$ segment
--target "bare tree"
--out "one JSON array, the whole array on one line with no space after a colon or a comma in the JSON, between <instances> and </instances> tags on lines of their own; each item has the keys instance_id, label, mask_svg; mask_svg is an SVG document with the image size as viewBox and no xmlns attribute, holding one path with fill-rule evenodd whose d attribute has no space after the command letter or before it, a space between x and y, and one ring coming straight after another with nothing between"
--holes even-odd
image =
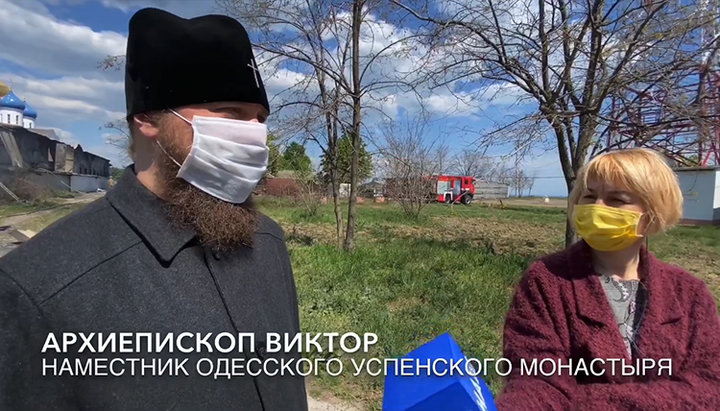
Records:
<instances>
[{"instance_id":1,"label":"bare tree","mask_svg":"<svg viewBox=\"0 0 720 411\"><path fill-rule=\"evenodd\" d=\"M515 175L513 185L516 191L516 195L518 198L523 196L525 191L529 188L531 183L532 179L531 177L527 176L523 170L519 170Z\"/></svg>"},{"instance_id":2,"label":"bare tree","mask_svg":"<svg viewBox=\"0 0 720 411\"><path fill-rule=\"evenodd\" d=\"M262 65L272 72L271 76L281 76L284 72L280 67L285 64L296 64L310 70L310 75L297 77L276 97L281 101L273 102L275 112L280 116L279 121L282 132L289 140L295 137L316 143L323 153L328 166L336 225L336 242L338 247L342 247L343 229L343 220L340 202L337 162L338 155L337 142L343 130L349 128L349 124L343 121L347 88L342 85L348 81L346 75L348 66L350 47L348 36L347 19L338 16L340 10L332 6L332 1L290 2L286 0L272 0L261 2L238 0L217 0L218 5L230 15L238 18L252 28L256 39L255 45L259 50L258 59Z\"/></svg>"},{"instance_id":3,"label":"bare tree","mask_svg":"<svg viewBox=\"0 0 720 411\"><path fill-rule=\"evenodd\" d=\"M525 185L525 187L527 190L527 194L528 196L532 195L532 191L536 178L536 176L534 172L531 176L527 176L527 181Z\"/></svg>"},{"instance_id":4,"label":"bare tree","mask_svg":"<svg viewBox=\"0 0 720 411\"><path fill-rule=\"evenodd\" d=\"M104 139L106 144L110 145L117 149L120 153L120 160L126 163L130 162L130 146L131 138L127 122L124 118L118 120L110 121L104 124L103 128L111 130L112 134L106 135Z\"/></svg>"},{"instance_id":5,"label":"bare tree","mask_svg":"<svg viewBox=\"0 0 720 411\"><path fill-rule=\"evenodd\" d=\"M701 62L703 53L716 54L718 35L703 36L703 28L714 25L718 17L710 2L680 2L665 0L644 1L626 0L593 0L585 2L564 0L447 0L441 3L428 0L393 0L392 2L426 24L427 42L435 49L452 49L452 53L444 53L445 60L428 69L427 78L436 86L451 85L459 82L481 84L475 91L478 99L486 100L498 95L516 94L519 101L535 103L537 111L522 120L538 123L542 121L553 138L568 190L572 189L577 172L587 161L590 148L598 143L598 137L613 125L610 103L613 96L627 96L626 89L647 90L657 86L670 90L686 77L677 74L696 68ZM691 100L675 117L686 118L693 112L702 118ZM566 227L566 244L575 241L575 234L568 220ZM630 116L625 121L636 121Z\"/></svg>"},{"instance_id":6,"label":"bare tree","mask_svg":"<svg viewBox=\"0 0 720 411\"><path fill-rule=\"evenodd\" d=\"M478 178L482 178L490 174L492 170L496 167L492 160L484 155L484 153L477 150L466 149L456 155L453 159L453 168L454 172L464 176L470 176Z\"/></svg>"},{"instance_id":7,"label":"bare tree","mask_svg":"<svg viewBox=\"0 0 720 411\"><path fill-rule=\"evenodd\" d=\"M380 159L386 180L386 190L390 198L398 202L406 215L415 218L419 217L423 209L428 203L429 198L435 190L433 176L439 172L437 157L438 149L431 144L426 143L426 134L427 118L424 114L402 123L394 122L388 123L384 129L385 146L379 150Z\"/></svg>"},{"instance_id":8,"label":"bare tree","mask_svg":"<svg viewBox=\"0 0 720 411\"><path fill-rule=\"evenodd\" d=\"M313 171L309 172L306 171L302 172L296 172L294 178L298 188L297 199L299 203L303 206L306 216L313 217L317 216L321 204L320 185L317 180L317 174Z\"/></svg>"},{"instance_id":9,"label":"bare tree","mask_svg":"<svg viewBox=\"0 0 720 411\"><path fill-rule=\"evenodd\" d=\"M298 72L310 72L287 88L279 109L304 107L284 123L306 139L317 142L334 172L330 173L336 216L338 243L342 232L342 220L338 200L339 185L337 179L337 138L345 132L349 133L355 148L351 164L351 185L343 249L353 250L355 241L358 153L361 146L364 113L375 107L388 91L404 86L409 88L409 82L387 69L383 73L383 63L387 58L408 53L411 48L409 40L412 35L400 32L382 33L383 24L392 14L381 15L387 8L381 0L268 0L261 2L245 0L216 0L222 9L252 26L261 63L277 68L275 72L282 72L284 66L296 67Z\"/></svg>"},{"instance_id":10,"label":"bare tree","mask_svg":"<svg viewBox=\"0 0 720 411\"><path fill-rule=\"evenodd\" d=\"M437 163L436 167L438 174L443 174L449 171L452 167L452 162L450 156L449 149L447 145L441 144L436 150L435 158Z\"/></svg>"}]
</instances>

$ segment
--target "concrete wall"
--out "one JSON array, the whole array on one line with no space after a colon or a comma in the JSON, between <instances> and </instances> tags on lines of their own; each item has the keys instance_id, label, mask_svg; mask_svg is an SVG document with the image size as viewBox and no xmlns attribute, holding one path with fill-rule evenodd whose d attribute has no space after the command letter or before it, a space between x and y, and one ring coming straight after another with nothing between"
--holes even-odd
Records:
<instances>
[{"instance_id":1,"label":"concrete wall","mask_svg":"<svg viewBox=\"0 0 720 411\"><path fill-rule=\"evenodd\" d=\"M19 127L13 127L0 125L0 137L2 137L2 147L0 147L0 166L14 167L28 169L40 169L94 176L109 177L109 160L83 150L79 145L75 148L41 134ZM15 157L21 157L21 164L16 164L10 154L16 152ZM41 132L48 132L48 130L37 130ZM12 146L8 149L8 143Z\"/></svg>"},{"instance_id":2,"label":"concrete wall","mask_svg":"<svg viewBox=\"0 0 720 411\"><path fill-rule=\"evenodd\" d=\"M16 142L16 140L12 132L9 128L0 126L0 167L8 170L16 168L21 168L24 166L22 156L19 148Z\"/></svg>"},{"instance_id":3,"label":"concrete wall","mask_svg":"<svg viewBox=\"0 0 720 411\"><path fill-rule=\"evenodd\" d=\"M92 176L82 176L73 174L75 175L70 176L70 185L74 191L79 191L85 193L95 192L98 188L102 188L104 190L108 189L108 177Z\"/></svg>"},{"instance_id":4,"label":"concrete wall","mask_svg":"<svg viewBox=\"0 0 720 411\"><path fill-rule=\"evenodd\" d=\"M21 160L21 168L30 169L37 168L50 171L54 171L54 164L56 152L56 145L61 143L39 134L34 133L21 127L0 126L0 132L4 135L3 142L6 152L8 148L6 144L11 143L13 144L12 150L18 149ZM17 164L11 164L17 168Z\"/></svg>"},{"instance_id":5,"label":"concrete wall","mask_svg":"<svg viewBox=\"0 0 720 411\"><path fill-rule=\"evenodd\" d=\"M74 169L74 150L71 146L64 144L58 144L56 147L56 154L55 171L59 172L72 173Z\"/></svg>"},{"instance_id":6,"label":"concrete wall","mask_svg":"<svg viewBox=\"0 0 720 411\"><path fill-rule=\"evenodd\" d=\"M82 150L82 147L78 145L74 151L74 167L73 172L77 174L100 176L105 177L109 177L109 161L103 158Z\"/></svg>"},{"instance_id":7,"label":"concrete wall","mask_svg":"<svg viewBox=\"0 0 720 411\"><path fill-rule=\"evenodd\" d=\"M29 171L25 174L26 178L34 183L47 187L55 191L66 192L70 191L70 177L67 175L60 175L52 173L41 173Z\"/></svg>"},{"instance_id":8,"label":"concrete wall","mask_svg":"<svg viewBox=\"0 0 720 411\"><path fill-rule=\"evenodd\" d=\"M718 224L720 224L720 168L716 170L715 179L714 202L713 206L714 210L714 221Z\"/></svg>"},{"instance_id":9,"label":"concrete wall","mask_svg":"<svg viewBox=\"0 0 720 411\"><path fill-rule=\"evenodd\" d=\"M95 192L99 188L106 190L108 189L108 178L99 176L72 175L70 178L70 185L74 191L87 192Z\"/></svg>"},{"instance_id":10,"label":"concrete wall","mask_svg":"<svg viewBox=\"0 0 720 411\"><path fill-rule=\"evenodd\" d=\"M347 183L340 183L339 186L339 197L341 198L345 198L349 197L351 188L351 184Z\"/></svg>"},{"instance_id":11,"label":"concrete wall","mask_svg":"<svg viewBox=\"0 0 720 411\"><path fill-rule=\"evenodd\" d=\"M65 192L72 190L78 192L95 192L99 188L107 190L109 186L109 179L106 177L63 174L57 174L48 172L30 171L24 171L20 172L16 171L0 170L0 181L7 183L17 177L21 177L34 183L48 188L54 191Z\"/></svg>"},{"instance_id":12,"label":"concrete wall","mask_svg":"<svg viewBox=\"0 0 720 411\"><path fill-rule=\"evenodd\" d=\"M720 169L690 169L688 170L676 170L683 195L684 200L683 211L683 221L687 223L694 223L705 224L720 223Z\"/></svg>"},{"instance_id":13,"label":"concrete wall","mask_svg":"<svg viewBox=\"0 0 720 411\"><path fill-rule=\"evenodd\" d=\"M509 186L505 184L483 182L475 181L476 192L475 197L479 199L487 199L508 198Z\"/></svg>"}]
</instances>

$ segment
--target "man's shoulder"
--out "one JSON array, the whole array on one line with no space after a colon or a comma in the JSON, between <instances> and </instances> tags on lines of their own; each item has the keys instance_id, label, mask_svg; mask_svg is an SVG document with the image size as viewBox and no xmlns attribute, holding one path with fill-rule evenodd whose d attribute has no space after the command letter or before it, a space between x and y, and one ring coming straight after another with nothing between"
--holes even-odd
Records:
<instances>
[{"instance_id":1,"label":"man's shoulder","mask_svg":"<svg viewBox=\"0 0 720 411\"><path fill-rule=\"evenodd\" d=\"M104 197L95 201L55 222L26 242L0 259L0 270L2 274L9 276L35 298L42 300L59 290L93 268L137 244L140 239Z\"/></svg>"},{"instance_id":2,"label":"man's shoulder","mask_svg":"<svg viewBox=\"0 0 720 411\"><path fill-rule=\"evenodd\" d=\"M285 242L284 232L280 225L275 221L273 219L262 213L259 213L259 219L258 226L256 231L256 235L263 235L272 237L280 241Z\"/></svg>"}]
</instances>

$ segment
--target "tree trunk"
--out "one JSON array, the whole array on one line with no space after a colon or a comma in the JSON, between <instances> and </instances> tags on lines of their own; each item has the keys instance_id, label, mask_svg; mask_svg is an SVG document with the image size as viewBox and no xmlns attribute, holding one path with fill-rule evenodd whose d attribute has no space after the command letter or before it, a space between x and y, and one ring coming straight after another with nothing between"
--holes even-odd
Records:
<instances>
[{"instance_id":1,"label":"tree trunk","mask_svg":"<svg viewBox=\"0 0 720 411\"><path fill-rule=\"evenodd\" d=\"M588 152L597 126L597 122L594 117L587 115L580 118L580 128L578 132L578 138L574 153L571 153L570 173L565 174L566 183L569 196L573 189L576 177L580 169L585 165ZM572 216L568 215L566 226L565 245L568 246L576 242L579 238L571 221Z\"/></svg>"},{"instance_id":2,"label":"tree trunk","mask_svg":"<svg viewBox=\"0 0 720 411\"><path fill-rule=\"evenodd\" d=\"M577 234L571 221L570 216L566 219L565 246L568 247L576 242L577 242L578 238Z\"/></svg>"},{"instance_id":3,"label":"tree trunk","mask_svg":"<svg viewBox=\"0 0 720 411\"><path fill-rule=\"evenodd\" d=\"M328 148L331 158L331 174L330 172L333 201L333 205L336 222L336 244L338 249L343 248L343 228L342 213L340 205L338 170L338 164L337 135L337 123L331 123L335 126L328 132L329 140L335 142Z\"/></svg>"},{"instance_id":4,"label":"tree trunk","mask_svg":"<svg viewBox=\"0 0 720 411\"><path fill-rule=\"evenodd\" d=\"M546 118L555 132L561 166L566 183L568 194L568 200L574 184L576 173L578 169L573 161L575 157L571 150L569 150L566 141L566 131L563 123L559 122L551 115L546 115ZM566 248L576 242L577 236L571 221L571 217L568 212L566 219L565 244ZM569 210L569 201L567 210Z\"/></svg>"},{"instance_id":5,"label":"tree trunk","mask_svg":"<svg viewBox=\"0 0 720 411\"><path fill-rule=\"evenodd\" d=\"M332 180L333 203L336 222L336 242L338 249L342 248L343 244L343 228L342 213L340 205L339 190L339 184L336 176Z\"/></svg>"},{"instance_id":6,"label":"tree trunk","mask_svg":"<svg viewBox=\"0 0 720 411\"><path fill-rule=\"evenodd\" d=\"M352 99L353 103L353 123L352 138L353 148L351 168L351 183L349 197L347 227L344 245L344 248L347 252L353 250L355 246L354 236L355 232L356 202L358 178L360 142L361 142L360 130L361 126L360 85L359 43L360 31L362 20L362 0L356 0L353 2L352 19L352 69L353 91Z\"/></svg>"},{"instance_id":7,"label":"tree trunk","mask_svg":"<svg viewBox=\"0 0 720 411\"><path fill-rule=\"evenodd\" d=\"M338 127L337 120L330 115L330 113L326 113L326 124L328 136L328 146L327 151L330 164L330 176L333 201L333 205L336 223L336 244L338 249L342 248L343 244L342 214L340 204L338 173L338 149L337 145L338 137ZM333 107L337 107L335 103ZM337 112L334 113L337 117Z\"/></svg>"},{"instance_id":8,"label":"tree trunk","mask_svg":"<svg viewBox=\"0 0 720 411\"><path fill-rule=\"evenodd\" d=\"M575 243L578 239L577 234L571 220L572 216L568 213L566 218L565 239L565 246L567 247ZM574 176L572 180L571 180L566 177L566 181L568 192L568 206L567 210L569 210L569 194L572 190L574 183Z\"/></svg>"},{"instance_id":9,"label":"tree trunk","mask_svg":"<svg viewBox=\"0 0 720 411\"><path fill-rule=\"evenodd\" d=\"M332 103L329 100L328 91L325 84L326 75L321 69L315 68L321 98L325 112L325 121L328 145L327 148L327 160L330 164L330 178L334 212L336 223L336 245L338 249L342 248L343 234L342 223L342 214L340 206L338 172L338 149L337 145L338 139L338 99L339 87L336 82L335 94Z\"/></svg>"}]
</instances>

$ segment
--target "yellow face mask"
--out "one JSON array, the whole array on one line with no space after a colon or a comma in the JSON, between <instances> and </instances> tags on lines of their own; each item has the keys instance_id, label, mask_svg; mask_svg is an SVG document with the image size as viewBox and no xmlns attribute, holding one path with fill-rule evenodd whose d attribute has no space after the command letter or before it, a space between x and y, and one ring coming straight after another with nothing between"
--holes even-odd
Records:
<instances>
[{"instance_id":1,"label":"yellow face mask","mask_svg":"<svg viewBox=\"0 0 720 411\"><path fill-rule=\"evenodd\" d=\"M617 208L593 204L575 205L573 219L579 235L594 249L601 251L616 251L624 249L635 243L637 239L644 236L637 233L638 223L643 213Z\"/></svg>"}]
</instances>

